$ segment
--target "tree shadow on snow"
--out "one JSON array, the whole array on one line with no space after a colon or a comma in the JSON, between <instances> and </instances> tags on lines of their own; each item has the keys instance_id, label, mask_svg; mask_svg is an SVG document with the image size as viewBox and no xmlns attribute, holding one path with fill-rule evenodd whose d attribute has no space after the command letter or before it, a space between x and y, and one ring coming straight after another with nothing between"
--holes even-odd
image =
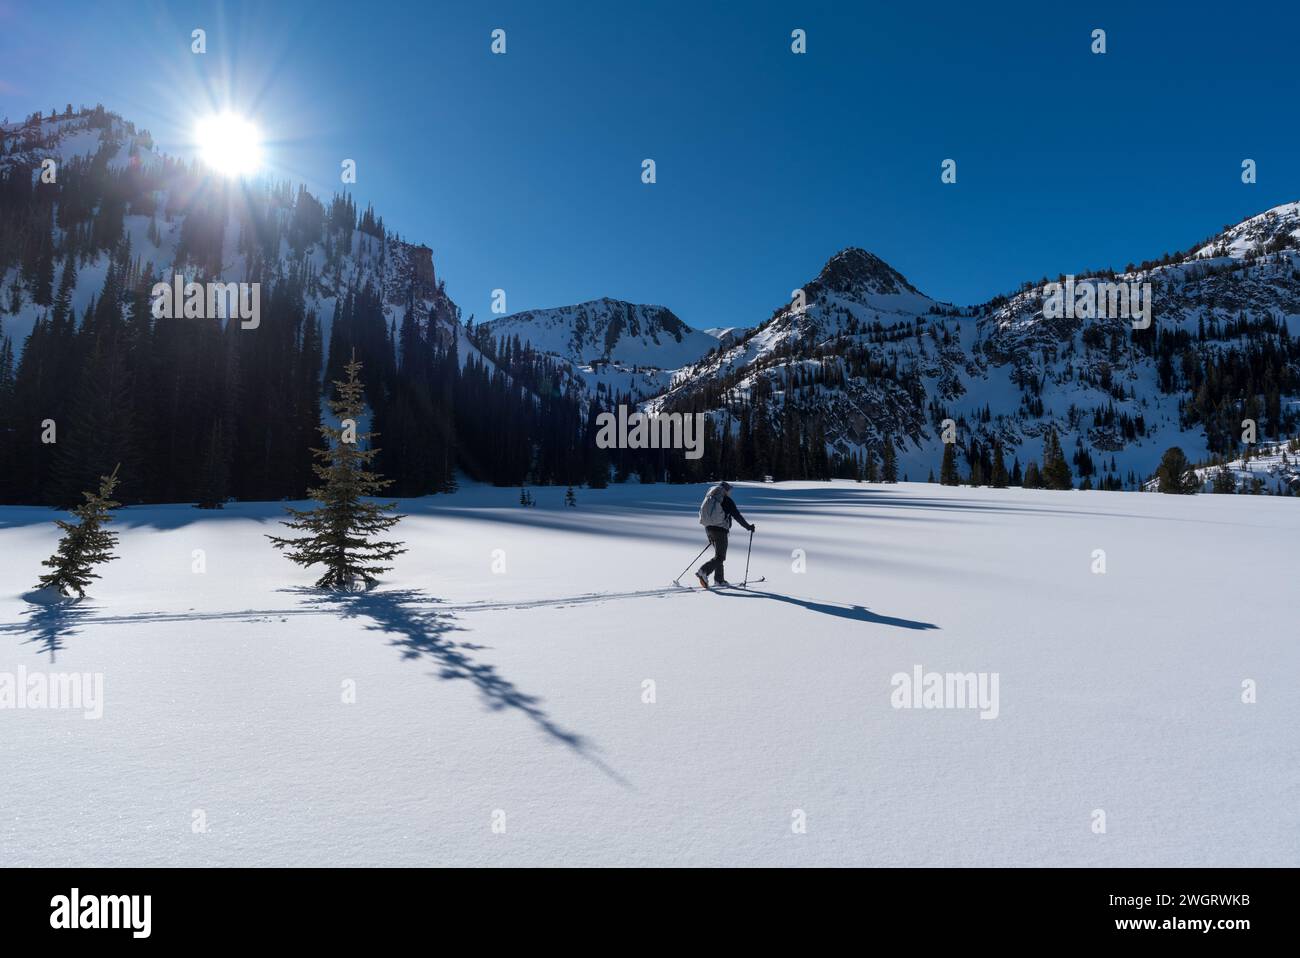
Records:
<instances>
[{"instance_id":1,"label":"tree shadow on snow","mask_svg":"<svg viewBox=\"0 0 1300 958\"><path fill-rule=\"evenodd\" d=\"M66 597L53 590L43 589L26 593L22 597L31 606L24 614L28 616L25 622L17 624L13 630L28 636L24 642L39 645L41 651L49 653L51 664L56 660L56 653L64 649L64 640L78 632L78 626L89 619L94 607L83 604L83 600Z\"/></svg>"},{"instance_id":2,"label":"tree shadow on snow","mask_svg":"<svg viewBox=\"0 0 1300 958\"><path fill-rule=\"evenodd\" d=\"M936 624L925 622L877 614L861 605L846 605L819 601L755 589L733 590L722 589L717 592L718 596L767 599L792 604L816 612L850 620L913 630L932 630L940 628Z\"/></svg>"},{"instance_id":3,"label":"tree shadow on snow","mask_svg":"<svg viewBox=\"0 0 1300 958\"><path fill-rule=\"evenodd\" d=\"M371 621L365 628L391 635L390 644L398 648L405 660L429 660L439 668L435 674L442 680L466 680L472 683L489 709L493 711L515 710L526 716L550 738L566 746L620 784L626 786L627 782L596 755L594 745L584 737L559 726L541 706L539 698L524 692L498 673L495 666L475 660L467 651L482 647L469 643L459 643L448 638L448 633L462 630L445 611L427 607L434 600L418 590L399 590L332 592L310 588L293 588L282 590L299 596L310 606L346 618L364 618Z\"/></svg>"}]
</instances>

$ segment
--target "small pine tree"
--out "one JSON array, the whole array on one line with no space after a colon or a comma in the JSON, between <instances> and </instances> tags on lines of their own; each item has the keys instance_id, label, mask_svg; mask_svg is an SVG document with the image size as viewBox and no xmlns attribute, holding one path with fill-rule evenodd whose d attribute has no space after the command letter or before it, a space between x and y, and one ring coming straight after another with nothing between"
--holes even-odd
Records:
<instances>
[{"instance_id":1,"label":"small pine tree","mask_svg":"<svg viewBox=\"0 0 1300 958\"><path fill-rule=\"evenodd\" d=\"M71 511L79 519L76 524L56 519L56 525L65 532L59 543L57 553L41 563L53 571L40 577L37 588L55 588L63 595L70 596L74 590L79 597L84 597L86 585L100 576L92 570L96 565L116 558L111 551L117 545L117 535L102 528L111 520L110 511L121 504L111 498L118 481L116 467L112 474L101 476L97 492L82 492L85 502Z\"/></svg>"},{"instance_id":2,"label":"small pine tree","mask_svg":"<svg viewBox=\"0 0 1300 958\"><path fill-rule=\"evenodd\" d=\"M313 449L313 472L325 484L308 490L309 496L322 504L311 510L286 509L293 518L282 524L292 529L306 531L309 535L293 538L267 536L277 548L284 549L291 560L304 566L325 565L326 571L316 583L318 589L351 590L359 579L367 585L375 584L377 575L391 568L381 564L406 551L399 542L371 541L369 537L393 527L403 516L391 514L397 503L365 502L391 483L366 468L380 450L361 448L361 443L374 437L374 433L352 434L365 409L364 388L359 376L361 365L354 355L344 367L347 379L334 381L337 398L329 403L333 412L341 421L353 423L349 431L322 423L319 430L326 441L324 449Z\"/></svg>"},{"instance_id":3,"label":"small pine tree","mask_svg":"<svg viewBox=\"0 0 1300 958\"><path fill-rule=\"evenodd\" d=\"M949 486L956 486L960 484L960 477L957 466L955 447L955 443L945 443L940 473L940 483Z\"/></svg>"},{"instance_id":4,"label":"small pine tree","mask_svg":"<svg viewBox=\"0 0 1300 958\"><path fill-rule=\"evenodd\" d=\"M569 507L577 507L576 497L572 486L568 486L566 491L565 498L565 504Z\"/></svg>"},{"instance_id":5,"label":"small pine tree","mask_svg":"<svg viewBox=\"0 0 1300 958\"><path fill-rule=\"evenodd\" d=\"M527 491L521 487L520 493L519 504L523 507L527 507L529 504L529 497Z\"/></svg>"}]
</instances>

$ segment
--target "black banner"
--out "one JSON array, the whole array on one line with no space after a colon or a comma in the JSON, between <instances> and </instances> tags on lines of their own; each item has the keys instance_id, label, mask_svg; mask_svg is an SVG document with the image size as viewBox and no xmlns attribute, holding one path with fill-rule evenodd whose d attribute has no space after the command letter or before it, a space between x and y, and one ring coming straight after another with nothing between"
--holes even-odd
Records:
<instances>
[{"instance_id":1,"label":"black banner","mask_svg":"<svg viewBox=\"0 0 1300 958\"><path fill-rule=\"evenodd\" d=\"M924 943L1132 942L1140 946L1205 942L1222 949L1283 936L1293 919L1284 913L1297 875L1294 870L1209 869L687 870L629 870L589 871L390 869L364 870L287 869L35 869L0 873L6 943L102 945L338 944L425 935L442 927L479 930L488 942L513 934L544 934L537 941L619 927L652 937L706 923L714 935L752 936L771 923L820 934L839 930L866 937L920 934Z\"/></svg>"}]
</instances>

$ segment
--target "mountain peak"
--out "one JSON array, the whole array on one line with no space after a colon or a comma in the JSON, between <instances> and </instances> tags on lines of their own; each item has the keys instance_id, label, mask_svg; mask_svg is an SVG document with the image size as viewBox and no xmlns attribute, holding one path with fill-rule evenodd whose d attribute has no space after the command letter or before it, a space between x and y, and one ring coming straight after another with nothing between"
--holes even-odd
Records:
<instances>
[{"instance_id":1,"label":"mountain peak","mask_svg":"<svg viewBox=\"0 0 1300 958\"><path fill-rule=\"evenodd\" d=\"M691 328L665 306L638 304L608 296L567 306L529 310L494 319L485 324L493 336L517 336L542 351L561 357L578 366L596 362L611 362L670 369L695 361L717 345L715 337Z\"/></svg>"},{"instance_id":2,"label":"mountain peak","mask_svg":"<svg viewBox=\"0 0 1300 958\"><path fill-rule=\"evenodd\" d=\"M822 289L849 296L874 295L893 295L905 293L920 293L900 273L874 254L857 247L848 247L830 258L816 279L806 291L811 299L815 289Z\"/></svg>"}]
</instances>

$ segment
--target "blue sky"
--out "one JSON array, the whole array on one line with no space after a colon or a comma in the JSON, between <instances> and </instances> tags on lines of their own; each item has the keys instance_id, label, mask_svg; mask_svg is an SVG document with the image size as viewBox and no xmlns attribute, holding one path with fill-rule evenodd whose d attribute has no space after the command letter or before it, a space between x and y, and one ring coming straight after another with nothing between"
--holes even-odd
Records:
<instances>
[{"instance_id":1,"label":"blue sky","mask_svg":"<svg viewBox=\"0 0 1300 958\"><path fill-rule=\"evenodd\" d=\"M98 102L149 129L167 152L185 153L194 117L227 102L261 125L273 172L326 196L337 188L340 160L357 160L356 199L374 204L392 230L433 247L436 267L466 315L488 318L492 288L504 288L511 312L604 296L666 305L696 328L761 322L836 251L852 244L875 252L935 298L970 304L1046 275L1135 261L1179 249L1253 213L1300 197L1296 4L903 4L755 2L290 3L0 2L0 115ZM190 30L207 30L208 54L190 53ZM1242 159L1257 160L1259 183L1241 184ZM491 55L490 32L507 30L507 54ZM1108 53L1090 53L1091 30L1106 29ZM957 184L939 182L944 158L957 160ZM808 53L792 54L790 32L807 30ZM658 183L641 183L641 161L656 160Z\"/></svg>"}]
</instances>

